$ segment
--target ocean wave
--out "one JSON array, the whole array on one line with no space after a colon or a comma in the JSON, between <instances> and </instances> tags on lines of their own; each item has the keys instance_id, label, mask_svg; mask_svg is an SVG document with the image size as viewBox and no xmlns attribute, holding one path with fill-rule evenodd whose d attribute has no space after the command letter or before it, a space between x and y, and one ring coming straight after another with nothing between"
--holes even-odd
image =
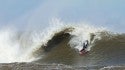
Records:
<instances>
[{"instance_id":1,"label":"ocean wave","mask_svg":"<svg viewBox=\"0 0 125 70\"><path fill-rule=\"evenodd\" d=\"M100 65L98 64L107 65L111 65L124 64L124 53L125 47L124 49L125 43L125 34L122 34L114 33L106 29L101 27L101 28L94 27L90 25L84 24L64 24L64 23L57 20L55 21L53 21L46 29L37 31L37 30L21 32L19 32L13 29L1 29L0 32L0 62L2 63L21 62L28 62L55 63L71 64L82 65ZM83 44L86 43L87 40L88 42L87 46L84 50L88 52L86 53L82 56L78 53L83 49Z\"/></svg>"}]
</instances>

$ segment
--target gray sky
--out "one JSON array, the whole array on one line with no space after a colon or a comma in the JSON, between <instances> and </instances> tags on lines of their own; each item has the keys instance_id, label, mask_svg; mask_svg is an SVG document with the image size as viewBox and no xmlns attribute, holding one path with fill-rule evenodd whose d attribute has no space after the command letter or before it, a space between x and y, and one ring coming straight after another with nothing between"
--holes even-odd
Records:
<instances>
[{"instance_id":1,"label":"gray sky","mask_svg":"<svg viewBox=\"0 0 125 70\"><path fill-rule=\"evenodd\" d=\"M1 26L12 25L10 24L15 25L20 28L25 27L43 27L48 25L49 20L53 18L54 17L58 18L65 22L77 22L81 21L90 22L90 24L97 26L102 26L106 27L115 31L125 32L125 0L0 0L0 24Z\"/></svg>"}]
</instances>

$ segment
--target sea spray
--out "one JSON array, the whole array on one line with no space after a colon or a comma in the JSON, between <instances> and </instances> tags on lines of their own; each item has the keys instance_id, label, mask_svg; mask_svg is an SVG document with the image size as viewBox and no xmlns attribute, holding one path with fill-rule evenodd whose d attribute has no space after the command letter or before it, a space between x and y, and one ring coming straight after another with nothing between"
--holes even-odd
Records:
<instances>
[{"instance_id":1,"label":"sea spray","mask_svg":"<svg viewBox=\"0 0 125 70\"><path fill-rule=\"evenodd\" d=\"M102 27L101 28L96 28L90 25L87 25L88 24L82 23L81 25L76 25L74 26L75 29L74 29L74 31L72 31L70 34L72 35L72 37L69 43L71 47L77 48L78 50L81 50L83 47L82 48L83 44L87 40L89 41L90 44L89 47L86 50L89 51L93 44L92 44L94 42L94 39L99 39L100 37L99 34L97 34L99 32L105 31L106 29ZM92 39L92 34L95 37ZM92 39L92 40L91 39Z\"/></svg>"},{"instance_id":2,"label":"sea spray","mask_svg":"<svg viewBox=\"0 0 125 70\"><path fill-rule=\"evenodd\" d=\"M47 46L48 41L49 41L58 33L62 31L64 31L64 33L69 33L71 36L71 40L69 42L70 47L75 48L79 50L82 48L82 43L86 40L88 40L90 43L90 35L91 33L95 34L97 32L105 30L102 28L95 28L92 26L88 25L84 23L76 24L68 23L68 24L57 19L52 19L52 20L49 25L50 26L46 27L46 29L39 30L37 31L38 30L27 31L21 32L15 29L9 29L5 28L0 30L0 47L1 51L0 51L1 53L0 58L1 56L0 61L1 63L16 62L30 62L41 58L42 60L42 52L41 55L39 55L35 56L34 52L36 52L43 46ZM90 51L90 47L89 47L85 50Z\"/></svg>"}]
</instances>

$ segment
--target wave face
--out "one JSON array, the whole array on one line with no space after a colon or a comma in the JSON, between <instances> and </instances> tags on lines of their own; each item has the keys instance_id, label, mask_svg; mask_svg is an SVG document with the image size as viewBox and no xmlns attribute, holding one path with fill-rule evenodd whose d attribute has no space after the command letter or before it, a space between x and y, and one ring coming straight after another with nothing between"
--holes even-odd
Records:
<instances>
[{"instance_id":1,"label":"wave face","mask_svg":"<svg viewBox=\"0 0 125 70\"><path fill-rule=\"evenodd\" d=\"M86 66L93 65L116 65L125 64L125 60L124 62L125 56L124 57L125 50L125 34L116 34L109 31L103 28L99 28L95 27L85 24L65 24L55 21L57 22L52 22L55 24L50 24L46 29L37 31L38 30L22 32L17 31L14 29L1 29L0 32L0 62L2 63L21 62L29 62L48 63L58 63L76 65L88 65ZM83 43L87 40L88 40L89 44L85 51L89 51L89 52L83 55L80 55L79 52L83 47Z\"/></svg>"},{"instance_id":2,"label":"wave face","mask_svg":"<svg viewBox=\"0 0 125 70\"><path fill-rule=\"evenodd\" d=\"M64 34L58 33L64 36L63 40L57 37L59 36L57 35L56 34L50 41L56 42L58 40L54 40L54 37L55 37L59 39L61 42L57 44L56 45L55 47L53 46L55 45L48 46L51 44L48 42L47 46L44 47L48 47L48 50L50 46L51 48L54 47L54 48L52 49L48 52L46 54L42 59L38 60L38 62L45 63L61 63L65 64L83 66L81 65L87 66L91 66L95 65L99 66L103 65L101 66L119 65L123 65L125 64L124 60L125 58L124 54L125 46L124 48L125 44L125 34L114 34L110 32L104 31L101 32L98 32L94 33L96 36L95 35L92 41L92 37L93 37L90 33L90 40L88 39L91 43L88 48L89 48L89 50L87 49L89 52L89 53L82 55L84 56L79 55L78 50L80 49L80 45L78 48L77 46L82 44L80 42L80 44L72 42L73 39L77 37L76 36L72 36L72 35L66 33L66 35ZM61 37L62 39L62 36ZM76 42L76 39L75 40Z\"/></svg>"}]
</instances>

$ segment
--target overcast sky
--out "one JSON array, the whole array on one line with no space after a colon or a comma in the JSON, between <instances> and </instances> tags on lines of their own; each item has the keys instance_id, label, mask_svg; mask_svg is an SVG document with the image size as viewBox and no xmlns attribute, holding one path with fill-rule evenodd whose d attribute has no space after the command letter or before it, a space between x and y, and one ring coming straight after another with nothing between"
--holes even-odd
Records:
<instances>
[{"instance_id":1,"label":"overcast sky","mask_svg":"<svg viewBox=\"0 0 125 70\"><path fill-rule=\"evenodd\" d=\"M17 25L21 27L28 25L34 25L39 26L37 25L43 26L47 25L49 20L53 18L54 17L59 18L64 21L67 22L75 22L84 21L89 22L94 25L107 27L112 29L113 30L122 31L120 32L125 32L125 0L0 0L0 24L1 26L5 26L9 24L12 24Z\"/></svg>"}]
</instances>

